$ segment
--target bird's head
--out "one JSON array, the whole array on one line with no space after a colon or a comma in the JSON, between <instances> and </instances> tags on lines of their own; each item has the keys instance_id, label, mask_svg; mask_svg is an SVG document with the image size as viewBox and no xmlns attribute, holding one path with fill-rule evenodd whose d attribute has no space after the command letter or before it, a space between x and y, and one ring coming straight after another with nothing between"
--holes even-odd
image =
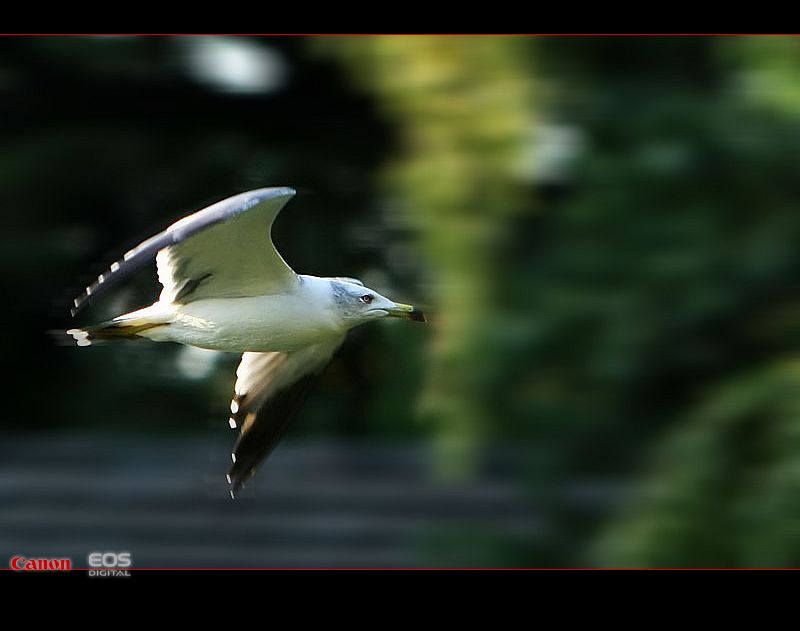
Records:
<instances>
[{"instance_id":1,"label":"bird's head","mask_svg":"<svg viewBox=\"0 0 800 631\"><path fill-rule=\"evenodd\" d=\"M332 279L333 298L337 305L339 312L351 328L360 324L376 319L387 317L395 317L422 322L426 321L424 313L414 306L395 302L383 296L376 291L364 286L359 280L347 278Z\"/></svg>"}]
</instances>

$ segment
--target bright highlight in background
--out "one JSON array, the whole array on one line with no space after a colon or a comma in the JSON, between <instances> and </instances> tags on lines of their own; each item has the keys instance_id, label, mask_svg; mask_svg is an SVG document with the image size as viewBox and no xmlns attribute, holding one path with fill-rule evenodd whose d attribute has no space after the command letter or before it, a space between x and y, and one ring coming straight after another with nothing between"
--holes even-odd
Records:
<instances>
[{"instance_id":1,"label":"bright highlight in background","mask_svg":"<svg viewBox=\"0 0 800 631\"><path fill-rule=\"evenodd\" d=\"M186 52L185 58L189 72L196 80L208 84L222 92L242 94L264 93L274 91L283 85L286 74L286 64L277 52L243 38L211 37L191 37L178 40Z\"/></svg>"}]
</instances>

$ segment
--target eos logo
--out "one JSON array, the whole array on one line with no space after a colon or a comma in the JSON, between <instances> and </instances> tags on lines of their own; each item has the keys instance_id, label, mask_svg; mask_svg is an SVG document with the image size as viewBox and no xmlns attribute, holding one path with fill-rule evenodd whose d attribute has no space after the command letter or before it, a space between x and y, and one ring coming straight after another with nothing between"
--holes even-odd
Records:
<instances>
[{"instance_id":1,"label":"eos logo","mask_svg":"<svg viewBox=\"0 0 800 631\"><path fill-rule=\"evenodd\" d=\"M131 556L130 552L93 552L88 555L88 566L91 568L103 568L101 569L89 569L89 577L119 577L123 576L130 577L129 570L119 568L129 568L132 564Z\"/></svg>"}]
</instances>

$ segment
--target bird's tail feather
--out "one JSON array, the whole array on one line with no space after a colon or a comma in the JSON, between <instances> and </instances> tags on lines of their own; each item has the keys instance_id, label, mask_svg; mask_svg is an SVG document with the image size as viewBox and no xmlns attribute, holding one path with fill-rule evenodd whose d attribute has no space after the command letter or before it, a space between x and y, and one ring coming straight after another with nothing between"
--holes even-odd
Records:
<instances>
[{"instance_id":1,"label":"bird's tail feather","mask_svg":"<svg viewBox=\"0 0 800 631\"><path fill-rule=\"evenodd\" d=\"M116 319L89 326L67 330L66 333L74 339L78 346L87 346L99 341L111 341L123 339L137 339L142 332L162 325L165 323L131 319L123 320Z\"/></svg>"}]
</instances>

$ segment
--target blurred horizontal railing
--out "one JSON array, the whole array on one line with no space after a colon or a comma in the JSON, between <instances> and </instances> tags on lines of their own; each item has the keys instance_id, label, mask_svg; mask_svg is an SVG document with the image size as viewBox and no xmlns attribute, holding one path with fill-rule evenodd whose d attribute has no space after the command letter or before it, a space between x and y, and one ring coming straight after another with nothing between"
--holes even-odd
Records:
<instances>
[{"instance_id":1,"label":"blurred horizontal railing","mask_svg":"<svg viewBox=\"0 0 800 631\"><path fill-rule=\"evenodd\" d=\"M431 542L455 532L480 537L528 539L537 537L544 527L531 490L523 487L510 470L490 468L476 479L453 482L435 481L429 476L431 453L425 446L330 442L285 442L235 501L230 499L224 477L231 437L214 432L206 436L5 434L0 449L0 563L14 555L70 557L80 567L91 550L131 551L135 567L294 567L413 566L427 563ZM604 490L575 487L568 491L579 504L607 503Z\"/></svg>"}]
</instances>

